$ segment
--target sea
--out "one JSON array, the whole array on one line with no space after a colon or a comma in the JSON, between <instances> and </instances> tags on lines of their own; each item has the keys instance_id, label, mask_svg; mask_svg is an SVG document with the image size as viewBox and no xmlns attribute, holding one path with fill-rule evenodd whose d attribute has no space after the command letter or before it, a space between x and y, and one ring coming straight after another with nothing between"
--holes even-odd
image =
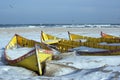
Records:
<instances>
[{"instance_id":1,"label":"sea","mask_svg":"<svg viewBox=\"0 0 120 80\"><path fill-rule=\"evenodd\" d=\"M14 28L12 27L17 28L27 27L30 28L35 28L36 27L43 28L52 27L50 28L54 27L52 28L57 27L70 28L120 28L120 24L0 24L0 28Z\"/></svg>"}]
</instances>

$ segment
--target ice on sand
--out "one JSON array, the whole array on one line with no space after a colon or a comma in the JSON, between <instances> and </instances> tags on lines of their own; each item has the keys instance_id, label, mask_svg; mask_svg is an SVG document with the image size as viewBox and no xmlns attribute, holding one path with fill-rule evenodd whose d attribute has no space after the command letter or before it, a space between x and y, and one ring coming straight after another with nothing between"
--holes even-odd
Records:
<instances>
[{"instance_id":1,"label":"ice on sand","mask_svg":"<svg viewBox=\"0 0 120 80\"><path fill-rule=\"evenodd\" d=\"M60 63L60 65L65 65L81 69L76 71L77 70L71 69L67 68L69 69L63 70L62 68L61 72L65 73L66 71L68 72L70 70L71 72L63 76L59 76L59 78L57 75L57 74L52 74L56 76L57 76L57 77L39 76L34 76L28 75L32 72L27 71L29 72L27 74L26 70L21 69L23 68L12 68L13 66L2 65L2 62L0 65L0 72L1 72L0 76L0 80L120 80L120 56L76 56L72 55L68 56L61 56L60 55L59 60L55 60L54 63L55 65L58 64L57 67ZM85 35L87 36L94 35L91 37L95 36L100 37L99 34L100 31L102 31L110 33L112 32L113 34L118 35L120 34L120 28L86 28L88 29L84 28L81 29L77 28L77 31L73 28L69 28L72 29L71 31L75 31L75 33L81 33L81 35ZM0 41L1 43L0 48L6 47L5 46L8 42L15 32L13 30L15 29L10 29L5 32L7 33L3 33L6 31L2 30L3 32L0 36L1 40ZM27 31L28 28L26 28L26 34L24 30L25 28L23 30L24 32L25 33L17 31L20 30L16 28L16 33L18 33L18 32L24 36L28 38L33 39L38 41L40 40L39 30L37 33L36 30L33 30L34 28L33 29L32 27L32 31ZM52 30L55 28L50 28L53 29L48 31L52 33L59 37L62 35L63 38L66 38L66 34L65 36L63 35L67 33L64 31L70 31L62 27L62 33L61 32L57 31L57 33ZM55 73L57 73L60 75L58 71L57 72L57 69ZM7 31L11 31L9 35ZM19 70L18 72L14 72L17 70ZM51 68L54 69L55 66ZM42 29L46 29L48 28L44 28ZM58 28L55 30L59 30ZM8 68L10 69L5 69ZM24 76L23 74L24 72ZM38 31L38 28L37 29ZM92 32L94 33L91 33ZM49 68L49 65L48 66Z\"/></svg>"},{"instance_id":2,"label":"ice on sand","mask_svg":"<svg viewBox=\"0 0 120 80\"><path fill-rule=\"evenodd\" d=\"M33 76L38 75L32 71L26 69L21 67L7 66L0 66L0 80L17 80L26 79L31 77L35 77Z\"/></svg>"},{"instance_id":3,"label":"ice on sand","mask_svg":"<svg viewBox=\"0 0 120 80\"><path fill-rule=\"evenodd\" d=\"M6 53L12 60L16 59L24 55L34 49L35 48L22 47L18 48L8 49L6 52Z\"/></svg>"}]
</instances>

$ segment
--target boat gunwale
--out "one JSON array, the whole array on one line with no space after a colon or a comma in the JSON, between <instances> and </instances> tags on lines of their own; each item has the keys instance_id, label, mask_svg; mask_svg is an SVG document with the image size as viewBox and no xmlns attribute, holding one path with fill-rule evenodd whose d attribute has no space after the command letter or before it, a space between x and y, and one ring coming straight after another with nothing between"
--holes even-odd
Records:
<instances>
[{"instance_id":1,"label":"boat gunwale","mask_svg":"<svg viewBox=\"0 0 120 80\"><path fill-rule=\"evenodd\" d=\"M12 60L12 59L7 58L7 55L6 50L7 50L6 48L4 52L5 60L10 64L12 64L17 63L23 60L27 57L31 56L31 55L36 54L32 52L35 52L35 49L32 50L21 56L17 58Z\"/></svg>"},{"instance_id":2,"label":"boat gunwale","mask_svg":"<svg viewBox=\"0 0 120 80\"><path fill-rule=\"evenodd\" d=\"M31 56L31 55L35 54L36 48L35 50L35 46L34 45L34 49L21 56L17 58L12 60L13 59L9 59L9 57L6 52L7 48L7 47L15 36L17 36L15 37L19 36L23 38L25 37L23 37L17 34L15 34L11 39L7 45L6 46L4 51L4 55L5 59L8 63L8 64L12 64L17 63L23 60L27 57ZM50 52L48 51L53 52L51 48L47 45L45 45L44 43L42 44L48 47L50 49L48 50L43 51L43 52L48 53ZM31 41L37 42L34 44L40 43L34 40ZM24 39L31 40L26 38ZM45 52L45 51L46 51L47 52Z\"/></svg>"},{"instance_id":3,"label":"boat gunwale","mask_svg":"<svg viewBox=\"0 0 120 80\"><path fill-rule=\"evenodd\" d=\"M110 55L120 55L120 54L118 54L120 52L120 48L112 49L112 50L106 50L106 51L94 51L94 52L84 52L84 51L79 51L84 53L91 53L90 55L95 55L95 53L98 53L98 55L107 55L110 54ZM114 40L120 40L120 39L116 38ZM68 34L70 34L70 32L68 31ZM105 53L105 54L100 54L100 53ZM100 37L100 39L104 39ZM53 35L51 35L52 37ZM67 50L68 52L69 50ZM42 36L43 39L43 36ZM70 36L70 35L69 35ZM70 37L69 37L70 38ZM75 41L76 42L76 41ZM71 46L71 45L70 45ZM114 54L115 53L115 54Z\"/></svg>"},{"instance_id":4,"label":"boat gunwale","mask_svg":"<svg viewBox=\"0 0 120 80\"><path fill-rule=\"evenodd\" d=\"M120 39L120 37L108 34L101 31L101 34L100 34L102 38L106 38L106 36L109 36L108 40L109 39ZM104 35L105 35L105 36L104 37Z\"/></svg>"},{"instance_id":5,"label":"boat gunwale","mask_svg":"<svg viewBox=\"0 0 120 80\"><path fill-rule=\"evenodd\" d=\"M99 39L105 39L110 40L108 39L116 40L120 40L120 38L116 36L113 37L115 38L107 38L100 36L102 37L93 37L85 36L77 34L72 33L68 31L69 39L70 41L71 39L71 34L84 37L88 37L84 39L90 38ZM109 35L108 33L107 35ZM112 34L111 36L113 36ZM105 32L105 34L106 34L106 33ZM74 40L73 39L73 41L74 41Z\"/></svg>"}]
</instances>

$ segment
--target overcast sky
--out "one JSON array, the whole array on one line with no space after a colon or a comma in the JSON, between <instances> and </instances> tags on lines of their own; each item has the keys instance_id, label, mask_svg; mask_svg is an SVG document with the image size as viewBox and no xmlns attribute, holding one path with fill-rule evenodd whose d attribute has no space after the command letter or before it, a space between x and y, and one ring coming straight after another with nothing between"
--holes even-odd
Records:
<instances>
[{"instance_id":1,"label":"overcast sky","mask_svg":"<svg viewBox=\"0 0 120 80\"><path fill-rule=\"evenodd\" d=\"M85 23L120 23L120 0L0 0L0 24L38 24L42 23L55 24L68 24L80 23L78 24Z\"/></svg>"}]
</instances>

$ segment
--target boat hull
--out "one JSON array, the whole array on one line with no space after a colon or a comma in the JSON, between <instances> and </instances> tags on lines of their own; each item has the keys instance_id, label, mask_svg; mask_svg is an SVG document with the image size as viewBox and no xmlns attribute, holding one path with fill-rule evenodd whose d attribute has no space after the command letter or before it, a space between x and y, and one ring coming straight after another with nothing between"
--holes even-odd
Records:
<instances>
[{"instance_id":1,"label":"boat hull","mask_svg":"<svg viewBox=\"0 0 120 80\"><path fill-rule=\"evenodd\" d=\"M85 36L80 35L76 34L75 34L68 32L69 38L69 40L75 41L82 42L81 40L83 39L87 41L85 42L90 42L99 43L103 42L112 43L120 43L120 39L118 38L109 38L111 39L103 37L97 38Z\"/></svg>"},{"instance_id":2,"label":"boat hull","mask_svg":"<svg viewBox=\"0 0 120 80\"><path fill-rule=\"evenodd\" d=\"M115 36L111 35L101 32L101 37L104 38L111 38L109 39L114 38L112 39L119 38L120 40L120 37Z\"/></svg>"},{"instance_id":3,"label":"boat hull","mask_svg":"<svg viewBox=\"0 0 120 80\"><path fill-rule=\"evenodd\" d=\"M31 70L36 72L40 75L41 75L45 72L43 72L45 67L45 64L46 60L51 60L52 58L52 51L47 46L42 43L37 42L32 40L27 39L16 34L15 35L8 44L5 49L4 54L4 55L6 62L9 62L7 63L13 66L20 66ZM11 58L9 55L8 57L7 50L11 50L15 48L18 49L16 48L21 48L19 47L23 47L34 48L30 51L29 51L23 55L15 59L11 59ZM39 46L39 48L37 47L36 49L36 43L37 45L38 46ZM40 64L40 66L37 65ZM16 55L15 53L14 55ZM39 57L39 61L38 59Z\"/></svg>"},{"instance_id":4,"label":"boat hull","mask_svg":"<svg viewBox=\"0 0 120 80\"><path fill-rule=\"evenodd\" d=\"M95 52L97 51L90 53L92 52L88 52L80 51L77 53L81 52L82 54L80 55L102 55L100 56L107 55L120 55L120 51L118 50L120 50L120 46L116 46L102 45L98 44L98 42L90 42L92 41L88 42L90 41L86 42L81 42L70 40L61 39L61 40L56 43L51 44L51 46L54 46L58 51L62 53L67 52L72 49L77 47L84 46L93 48L106 49L106 51L102 52L104 51L99 51ZM44 38L44 36L41 36L41 38ZM46 36L47 38L47 35ZM117 40L116 41L117 43ZM118 41L119 43L119 40Z\"/></svg>"}]
</instances>

